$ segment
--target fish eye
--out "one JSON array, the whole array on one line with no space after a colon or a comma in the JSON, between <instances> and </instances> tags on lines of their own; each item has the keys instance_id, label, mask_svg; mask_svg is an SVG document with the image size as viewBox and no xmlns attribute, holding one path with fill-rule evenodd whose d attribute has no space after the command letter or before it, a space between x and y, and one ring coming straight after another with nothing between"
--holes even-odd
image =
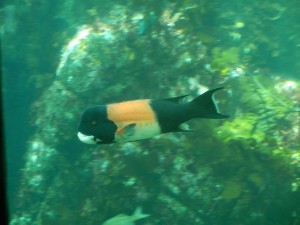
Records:
<instances>
[{"instance_id":1,"label":"fish eye","mask_svg":"<svg viewBox=\"0 0 300 225\"><path fill-rule=\"evenodd\" d=\"M92 121L91 122L92 125L96 125L97 123L98 122L94 120Z\"/></svg>"}]
</instances>

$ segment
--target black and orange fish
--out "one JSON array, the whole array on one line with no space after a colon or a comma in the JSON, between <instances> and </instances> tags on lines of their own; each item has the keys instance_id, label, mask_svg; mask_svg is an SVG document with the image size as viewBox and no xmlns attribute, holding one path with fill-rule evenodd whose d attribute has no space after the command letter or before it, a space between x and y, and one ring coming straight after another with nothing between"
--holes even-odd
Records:
<instances>
[{"instance_id":1,"label":"black and orange fish","mask_svg":"<svg viewBox=\"0 0 300 225\"><path fill-rule=\"evenodd\" d=\"M194 118L201 118L222 119L230 117L220 113L213 97L214 92L223 88L217 88L208 91L202 94L190 102L186 103L180 103L179 101L187 95L172 98L162 99L146 99L129 101L104 105L97 105L86 109L82 116L78 131L78 136L81 141L87 144L104 144L118 142L126 142L140 140L150 138L156 135L164 133L186 131L181 129L180 125L185 122Z\"/></svg>"}]
</instances>

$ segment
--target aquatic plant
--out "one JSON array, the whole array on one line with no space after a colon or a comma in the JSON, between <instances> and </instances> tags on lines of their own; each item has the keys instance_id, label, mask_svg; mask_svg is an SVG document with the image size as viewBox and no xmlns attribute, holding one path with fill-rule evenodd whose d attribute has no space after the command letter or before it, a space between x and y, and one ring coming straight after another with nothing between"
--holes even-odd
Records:
<instances>
[{"instance_id":1,"label":"aquatic plant","mask_svg":"<svg viewBox=\"0 0 300 225\"><path fill-rule=\"evenodd\" d=\"M231 68L238 65L241 61L240 56L240 50L236 47L232 47L225 49L223 49L219 47L216 47L211 50L212 58L212 60L211 65L213 69L220 72L222 76L223 75L226 75L230 69Z\"/></svg>"}]
</instances>

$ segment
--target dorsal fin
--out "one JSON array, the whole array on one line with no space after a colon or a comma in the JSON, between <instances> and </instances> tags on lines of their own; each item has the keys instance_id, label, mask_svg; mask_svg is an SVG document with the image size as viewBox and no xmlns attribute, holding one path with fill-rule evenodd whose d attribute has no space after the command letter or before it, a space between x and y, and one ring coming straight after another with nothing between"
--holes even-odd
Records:
<instances>
[{"instance_id":1,"label":"dorsal fin","mask_svg":"<svg viewBox=\"0 0 300 225\"><path fill-rule=\"evenodd\" d=\"M189 94L184 95L175 97L161 99L164 101L166 101L174 103L179 103L180 100L189 95Z\"/></svg>"}]
</instances>

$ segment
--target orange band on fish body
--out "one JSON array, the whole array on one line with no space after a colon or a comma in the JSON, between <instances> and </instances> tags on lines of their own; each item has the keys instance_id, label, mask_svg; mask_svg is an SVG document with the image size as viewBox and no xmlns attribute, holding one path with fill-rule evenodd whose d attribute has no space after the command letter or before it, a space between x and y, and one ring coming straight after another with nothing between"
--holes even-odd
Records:
<instances>
[{"instance_id":1,"label":"orange band on fish body","mask_svg":"<svg viewBox=\"0 0 300 225\"><path fill-rule=\"evenodd\" d=\"M114 122L117 126L120 129L129 124L135 123L138 125L147 124L156 122L156 118L155 114L153 110L149 104L149 100L145 99L147 100L137 100L118 103L111 104L107 105L107 107L108 119Z\"/></svg>"}]
</instances>

